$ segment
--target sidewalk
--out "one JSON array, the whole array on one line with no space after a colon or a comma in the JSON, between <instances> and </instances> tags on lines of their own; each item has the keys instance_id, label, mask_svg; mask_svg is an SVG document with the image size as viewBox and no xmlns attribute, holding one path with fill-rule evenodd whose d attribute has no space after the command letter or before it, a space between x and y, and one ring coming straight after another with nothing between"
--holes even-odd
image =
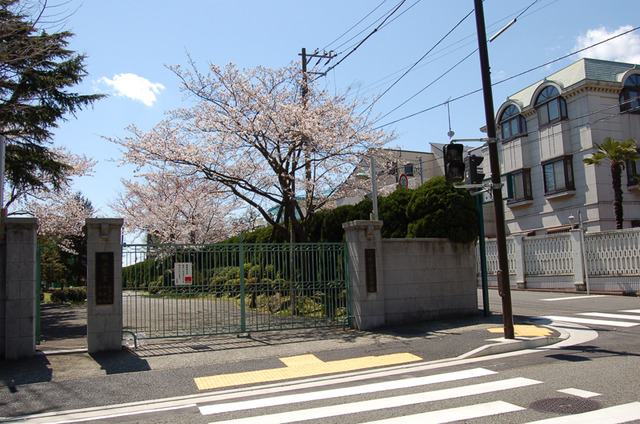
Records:
<instances>
[{"instance_id":1,"label":"sidewalk","mask_svg":"<svg viewBox=\"0 0 640 424\"><path fill-rule=\"evenodd\" d=\"M156 370L175 370L195 367L224 365L230 369L234 363L312 354L331 360L375 355L376 352L399 352L406 350L426 361L431 361L484 355L550 344L558 338L558 334L552 330L540 332L540 328L516 325L516 340L505 341L502 335L502 316L495 316L487 318L481 316L394 326L367 332L338 328L324 328L265 332L242 336L229 335L147 340L140 340L138 347L120 351L89 355L86 350L86 317L84 307L60 305L47 305L43 310L43 340L35 357L28 360L3 362L0 377L3 381L18 385L31 382L62 381L83 378L93 378L122 373ZM516 317L516 324L523 323L527 319Z\"/></svg>"}]
</instances>

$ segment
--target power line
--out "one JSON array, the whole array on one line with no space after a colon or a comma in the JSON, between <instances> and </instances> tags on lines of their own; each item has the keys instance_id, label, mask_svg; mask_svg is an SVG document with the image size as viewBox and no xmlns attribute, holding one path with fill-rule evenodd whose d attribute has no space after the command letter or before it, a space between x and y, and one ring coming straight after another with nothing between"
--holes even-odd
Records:
<instances>
[{"instance_id":1,"label":"power line","mask_svg":"<svg viewBox=\"0 0 640 424\"><path fill-rule=\"evenodd\" d=\"M362 40L345 56L335 64L322 73L321 75L324 76L329 72L340 64L360 47L363 43L380 29L384 24L394 13L398 11L401 6L406 2L406 0L402 0L394 10L389 14L385 18L377 27Z\"/></svg>"},{"instance_id":2,"label":"power line","mask_svg":"<svg viewBox=\"0 0 640 424\"><path fill-rule=\"evenodd\" d=\"M377 80L377 81L371 83L364 87L364 93L375 90L375 85L384 85L384 81L391 78L409 68L409 66L403 68ZM415 2L381 27L381 29L389 25L408 11L420 2L420 0L416 0ZM469 35L445 48L444 48L437 52L443 52L468 38L473 37L473 41L467 44L475 43L475 33ZM516 15L516 19L522 16L534 5L541 0L535 0L534 2L524 9L511 15ZM383 17L381 17L362 31L336 48L337 49L355 38L373 25ZM551 4L556 2L559 0L552 0L550 4L541 7L526 15L528 16L547 7ZM425 66L430 63L438 59L437 57L431 61L424 63L421 67ZM464 47L464 45L455 49L454 51ZM491 25L493 26L497 25L499 21ZM451 53L445 53L441 57L449 54ZM508 19L504 17L501 21ZM376 9L382 5L380 4ZM370 12L367 16L368 16L372 13ZM414 69L420 68L418 66Z\"/></svg>"},{"instance_id":3,"label":"power line","mask_svg":"<svg viewBox=\"0 0 640 424\"><path fill-rule=\"evenodd\" d=\"M423 60L441 43L456 29L475 11L473 9L452 28L435 44L419 59L406 71L377 98L376 102L388 92L401 80L419 64ZM375 103L373 101L371 108Z\"/></svg>"},{"instance_id":4,"label":"power line","mask_svg":"<svg viewBox=\"0 0 640 424\"><path fill-rule=\"evenodd\" d=\"M454 65L444 72L430 83L418 91L406 100L384 115L377 119L380 120L384 118L392 113L416 97L434 84L449 73L459 66L468 59L479 50L475 49L462 59Z\"/></svg>"},{"instance_id":5,"label":"power line","mask_svg":"<svg viewBox=\"0 0 640 424\"><path fill-rule=\"evenodd\" d=\"M383 0L383 1L355 24L334 40L331 42L325 47L321 50L327 50L331 45L339 40L356 27L372 14L378 9L385 3L389 0ZM364 31L364 30L346 42L336 47L336 49L341 47L348 42Z\"/></svg>"}]
</instances>

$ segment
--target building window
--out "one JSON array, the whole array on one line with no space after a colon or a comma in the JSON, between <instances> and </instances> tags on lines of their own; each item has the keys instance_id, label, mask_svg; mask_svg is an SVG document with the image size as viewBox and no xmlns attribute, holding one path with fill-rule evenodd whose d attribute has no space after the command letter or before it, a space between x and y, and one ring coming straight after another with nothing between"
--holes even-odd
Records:
<instances>
[{"instance_id":1,"label":"building window","mask_svg":"<svg viewBox=\"0 0 640 424\"><path fill-rule=\"evenodd\" d=\"M542 163L545 189L545 194L551 194L575 189L573 174L572 160L572 156L565 156L543 163Z\"/></svg>"},{"instance_id":2,"label":"building window","mask_svg":"<svg viewBox=\"0 0 640 424\"><path fill-rule=\"evenodd\" d=\"M519 202L528 200L532 200L531 177L530 169L529 168L516 171L511 173L512 189L512 197L510 200L511 203Z\"/></svg>"},{"instance_id":3,"label":"building window","mask_svg":"<svg viewBox=\"0 0 640 424\"><path fill-rule=\"evenodd\" d=\"M563 119L567 119L567 110L566 101L561 97L557 88L553 86L548 86L541 92L536 101L535 106L538 112L539 126L543 126Z\"/></svg>"},{"instance_id":4,"label":"building window","mask_svg":"<svg viewBox=\"0 0 640 424\"><path fill-rule=\"evenodd\" d=\"M640 74L633 74L628 77L624 84L622 92L620 94L620 112L640 113Z\"/></svg>"},{"instance_id":5,"label":"building window","mask_svg":"<svg viewBox=\"0 0 640 424\"><path fill-rule=\"evenodd\" d=\"M413 176L414 174L414 168L413 164L406 164L404 167L404 174L407 176Z\"/></svg>"},{"instance_id":6,"label":"building window","mask_svg":"<svg viewBox=\"0 0 640 424\"><path fill-rule=\"evenodd\" d=\"M640 159L636 161L626 161L627 182L628 186L635 186L640 184Z\"/></svg>"},{"instance_id":7,"label":"building window","mask_svg":"<svg viewBox=\"0 0 640 424\"><path fill-rule=\"evenodd\" d=\"M518 136L526 135L526 121L516 106L510 104L502 114L499 120L501 131L502 140L506 140Z\"/></svg>"}]
</instances>

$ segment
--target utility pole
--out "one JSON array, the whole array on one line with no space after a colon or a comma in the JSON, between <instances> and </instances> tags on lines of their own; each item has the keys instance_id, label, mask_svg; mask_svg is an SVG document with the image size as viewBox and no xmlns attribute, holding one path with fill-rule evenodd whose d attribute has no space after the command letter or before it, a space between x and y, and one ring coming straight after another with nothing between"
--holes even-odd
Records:
<instances>
[{"instance_id":1,"label":"utility pole","mask_svg":"<svg viewBox=\"0 0 640 424\"><path fill-rule=\"evenodd\" d=\"M499 270L497 275L499 292L502 299L502 303L504 327L504 335L506 339L514 339L514 329L507 254L506 241L506 232L502 194L502 189L497 142L497 135L493 102L485 23L482 0L474 0L478 38L480 62L484 97L485 112L487 129L492 188L496 225Z\"/></svg>"},{"instance_id":2,"label":"utility pole","mask_svg":"<svg viewBox=\"0 0 640 424\"><path fill-rule=\"evenodd\" d=\"M301 96L304 110L307 110L307 105L309 90L309 74L322 74L317 72L308 72L307 67L310 59L314 58L318 59L318 63L326 58L327 62L336 56L336 54L332 52L326 52L320 53L317 51L311 54L307 54L306 48L302 48L301 53L302 77ZM308 211L313 199L313 184L311 184L312 176L312 165L311 163L312 149L308 138L305 135L302 141L304 147L305 161L305 198L307 210Z\"/></svg>"}]
</instances>

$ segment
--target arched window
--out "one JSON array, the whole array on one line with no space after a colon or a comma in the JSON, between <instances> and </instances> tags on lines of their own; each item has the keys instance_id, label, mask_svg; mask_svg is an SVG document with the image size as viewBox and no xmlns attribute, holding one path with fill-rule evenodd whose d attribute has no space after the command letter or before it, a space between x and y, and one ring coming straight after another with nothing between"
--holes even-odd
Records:
<instances>
[{"instance_id":1,"label":"arched window","mask_svg":"<svg viewBox=\"0 0 640 424\"><path fill-rule=\"evenodd\" d=\"M516 106L510 104L504 111L500 117L499 122L501 129L502 140L506 140L513 137L524 135L527 133L526 126L526 121Z\"/></svg>"},{"instance_id":2,"label":"arched window","mask_svg":"<svg viewBox=\"0 0 640 424\"><path fill-rule=\"evenodd\" d=\"M539 126L546 125L567 118L567 110L566 101L561 97L557 88L553 86L548 86L540 93L535 103L535 106L538 112Z\"/></svg>"},{"instance_id":3,"label":"arched window","mask_svg":"<svg viewBox=\"0 0 640 424\"><path fill-rule=\"evenodd\" d=\"M623 112L640 113L640 74L633 74L628 77L623 86L623 90L620 94L620 111Z\"/></svg>"}]
</instances>

